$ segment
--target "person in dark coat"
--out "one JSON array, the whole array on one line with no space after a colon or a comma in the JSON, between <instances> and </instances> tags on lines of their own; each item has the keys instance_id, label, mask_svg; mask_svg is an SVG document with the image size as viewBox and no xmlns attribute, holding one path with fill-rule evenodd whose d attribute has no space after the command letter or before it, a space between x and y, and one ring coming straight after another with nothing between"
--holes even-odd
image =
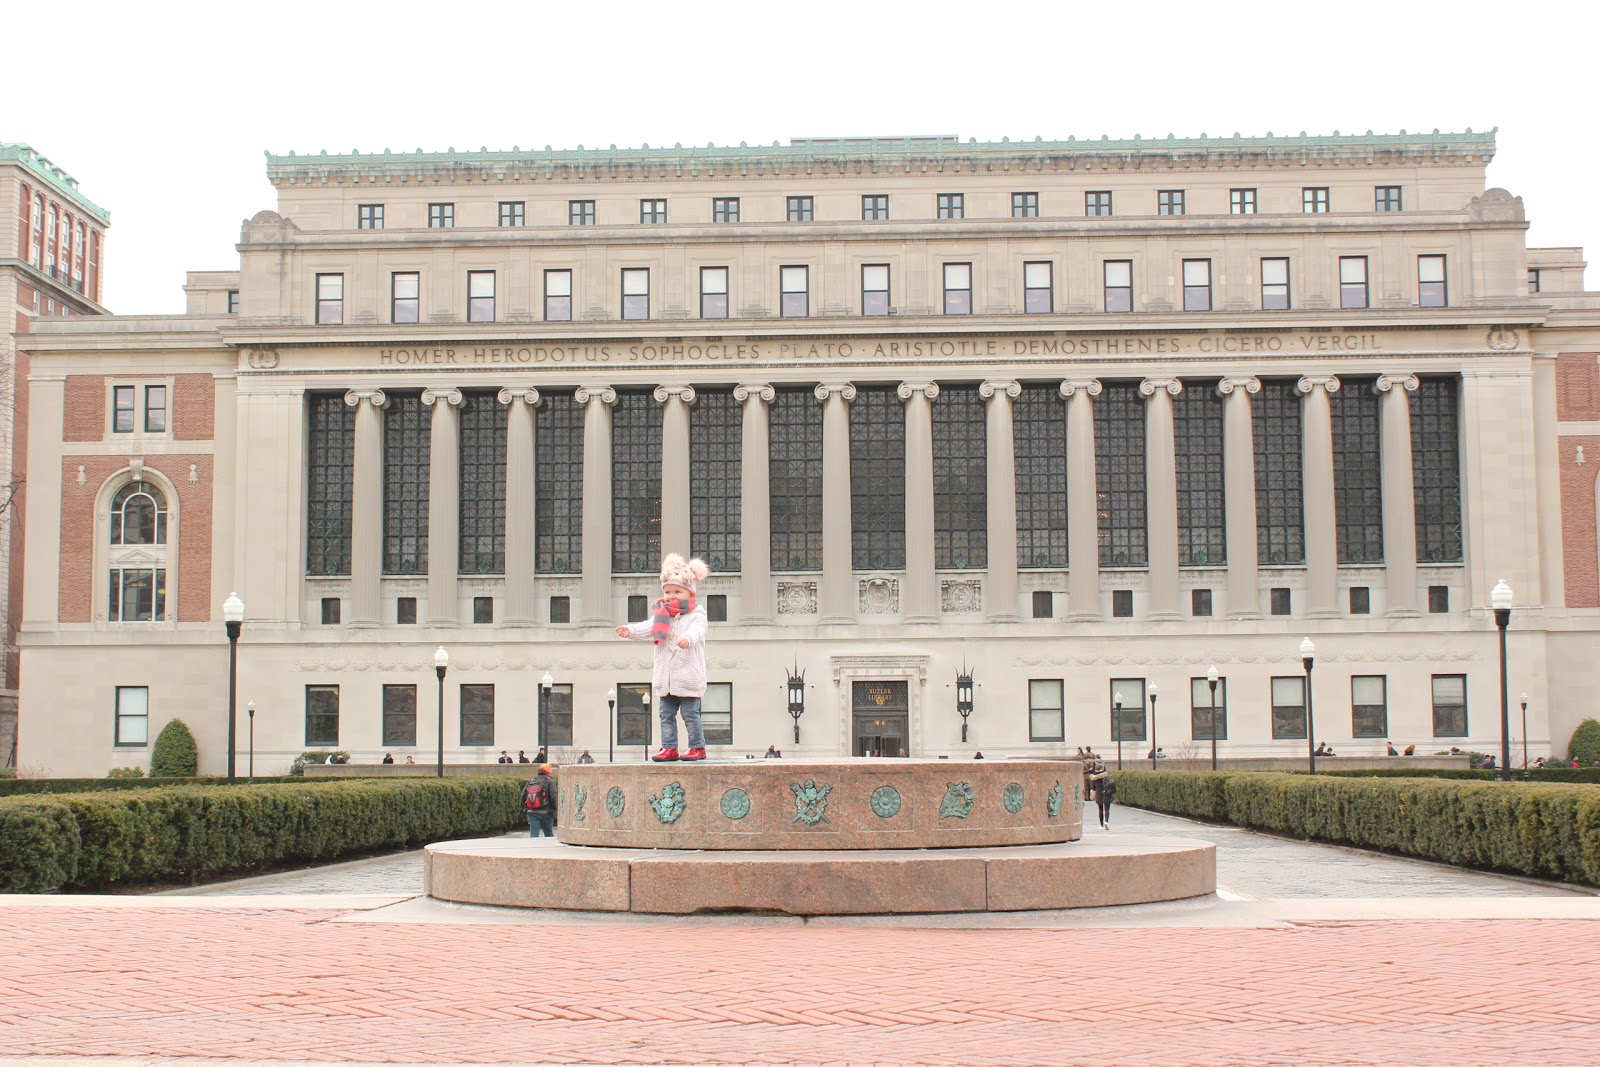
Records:
<instances>
[{"instance_id":1,"label":"person in dark coat","mask_svg":"<svg viewBox=\"0 0 1600 1067\"><path fill-rule=\"evenodd\" d=\"M554 838L557 809L557 786L553 776L553 766L541 763L536 774L523 788L522 799L530 830L530 837L546 836ZM536 786L542 786L543 805L537 808L529 806L533 801Z\"/></svg>"},{"instance_id":2,"label":"person in dark coat","mask_svg":"<svg viewBox=\"0 0 1600 1067\"><path fill-rule=\"evenodd\" d=\"M1101 828L1109 831L1111 807L1116 789L1116 780L1105 765L1097 762L1091 769L1089 783L1091 795L1096 804Z\"/></svg>"}]
</instances>

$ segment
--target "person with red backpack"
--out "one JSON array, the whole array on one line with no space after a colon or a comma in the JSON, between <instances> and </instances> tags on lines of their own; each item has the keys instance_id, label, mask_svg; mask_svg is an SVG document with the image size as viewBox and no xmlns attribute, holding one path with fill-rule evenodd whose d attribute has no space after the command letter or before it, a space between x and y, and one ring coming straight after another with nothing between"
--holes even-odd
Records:
<instances>
[{"instance_id":1,"label":"person with red backpack","mask_svg":"<svg viewBox=\"0 0 1600 1067\"><path fill-rule=\"evenodd\" d=\"M557 788L553 775L553 767L549 764L540 764L536 774L525 786L522 792L522 799L530 830L530 837L548 836L555 838Z\"/></svg>"}]
</instances>

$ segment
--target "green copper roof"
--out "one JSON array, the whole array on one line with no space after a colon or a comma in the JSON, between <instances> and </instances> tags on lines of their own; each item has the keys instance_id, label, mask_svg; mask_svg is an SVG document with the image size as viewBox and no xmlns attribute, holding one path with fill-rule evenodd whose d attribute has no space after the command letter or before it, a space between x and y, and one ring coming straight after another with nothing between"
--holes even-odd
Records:
<instances>
[{"instance_id":1,"label":"green copper roof","mask_svg":"<svg viewBox=\"0 0 1600 1067\"><path fill-rule=\"evenodd\" d=\"M16 162L53 187L82 209L93 214L105 225L110 225L110 213L87 199L78 190L78 181L24 143L0 143L0 163Z\"/></svg>"}]
</instances>

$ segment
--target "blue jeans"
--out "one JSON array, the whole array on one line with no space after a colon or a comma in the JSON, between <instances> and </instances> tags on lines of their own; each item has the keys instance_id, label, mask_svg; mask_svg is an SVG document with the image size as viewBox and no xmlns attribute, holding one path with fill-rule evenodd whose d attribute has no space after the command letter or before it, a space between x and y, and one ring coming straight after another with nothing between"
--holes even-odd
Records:
<instances>
[{"instance_id":1,"label":"blue jeans","mask_svg":"<svg viewBox=\"0 0 1600 1067\"><path fill-rule=\"evenodd\" d=\"M527 819L530 829L530 837L548 836L553 838L556 836L554 828L554 816L552 812L544 810L526 810Z\"/></svg>"},{"instance_id":2,"label":"blue jeans","mask_svg":"<svg viewBox=\"0 0 1600 1067\"><path fill-rule=\"evenodd\" d=\"M701 716L702 698L672 695L663 695L658 698L658 711L661 730L661 743L663 748L674 749L678 748L678 738L676 717L681 712L688 735L688 747L692 749L703 749L705 745Z\"/></svg>"}]
</instances>

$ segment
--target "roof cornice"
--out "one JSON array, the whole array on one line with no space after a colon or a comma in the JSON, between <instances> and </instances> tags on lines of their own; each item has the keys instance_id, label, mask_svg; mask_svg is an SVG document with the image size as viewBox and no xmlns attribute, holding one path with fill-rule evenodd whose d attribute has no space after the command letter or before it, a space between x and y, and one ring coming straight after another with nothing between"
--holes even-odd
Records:
<instances>
[{"instance_id":1,"label":"roof cornice","mask_svg":"<svg viewBox=\"0 0 1600 1067\"><path fill-rule=\"evenodd\" d=\"M90 201L79 192L77 180L26 144L16 143L0 143L0 164L9 162L17 164L70 200L81 209L93 215L105 226L110 226L110 212Z\"/></svg>"}]
</instances>

